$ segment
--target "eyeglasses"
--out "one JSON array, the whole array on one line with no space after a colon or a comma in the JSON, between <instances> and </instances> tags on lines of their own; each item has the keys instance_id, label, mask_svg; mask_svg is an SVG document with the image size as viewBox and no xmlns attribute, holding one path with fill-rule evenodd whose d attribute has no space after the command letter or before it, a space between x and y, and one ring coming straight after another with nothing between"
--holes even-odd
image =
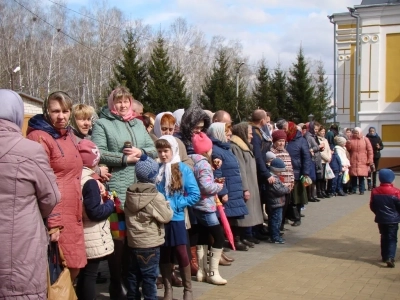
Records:
<instances>
[{"instance_id":1,"label":"eyeglasses","mask_svg":"<svg viewBox=\"0 0 400 300\"><path fill-rule=\"evenodd\" d=\"M162 132L163 131L167 131L172 132L174 131L174 127L170 128L166 127L161 127Z\"/></svg>"}]
</instances>

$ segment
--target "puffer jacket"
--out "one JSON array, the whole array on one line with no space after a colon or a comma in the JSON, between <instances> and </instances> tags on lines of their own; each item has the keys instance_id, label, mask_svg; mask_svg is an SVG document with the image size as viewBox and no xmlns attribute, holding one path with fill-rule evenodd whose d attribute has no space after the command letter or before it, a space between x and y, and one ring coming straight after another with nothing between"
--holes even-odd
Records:
<instances>
[{"instance_id":1,"label":"puffer jacket","mask_svg":"<svg viewBox=\"0 0 400 300\"><path fill-rule=\"evenodd\" d=\"M116 191L121 201L122 209L126 194L126 190L131 184L136 182L135 168L135 164L123 165L123 147L125 142L128 141L132 143L132 146L140 149L151 158L157 158L157 153L154 144L152 140L141 121L136 119L127 122L123 122L122 118L111 113L107 107L103 107L100 114L100 119L94 124L92 135L92 140L98 147L101 153L100 164L104 164L108 166L112 176L109 182L109 187L111 191Z\"/></svg>"},{"instance_id":2,"label":"puffer jacket","mask_svg":"<svg viewBox=\"0 0 400 300\"><path fill-rule=\"evenodd\" d=\"M83 220L84 234L87 258L92 259L103 257L114 252L114 245L110 229L110 224L107 218L114 212L114 203L110 199L103 203L97 181L93 179L94 171L88 168L84 167L82 173L82 178L81 182L84 208L83 209Z\"/></svg>"},{"instance_id":3,"label":"puffer jacket","mask_svg":"<svg viewBox=\"0 0 400 300\"><path fill-rule=\"evenodd\" d=\"M346 143L346 147L350 154L350 170L349 172L350 176L368 176L368 174L370 169L369 165L373 164L373 150L370 141L366 138L360 134L359 137L354 137Z\"/></svg>"},{"instance_id":4,"label":"puffer jacket","mask_svg":"<svg viewBox=\"0 0 400 300\"><path fill-rule=\"evenodd\" d=\"M189 156L194 162L194 174L200 190L200 199L197 203L193 205L193 209L195 209L206 212L216 212L216 207L215 196L222 188L218 184L214 182L214 177L213 173L212 168L208 161L203 155L193 154Z\"/></svg>"},{"instance_id":5,"label":"puffer jacket","mask_svg":"<svg viewBox=\"0 0 400 300\"><path fill-rule=\"evenodd\" d=\"M286 149L291 157L294 175L294 180L300 180L301 175L309 175L309 173L311 162L311 158L308 144L306 140L302 135L300 131L297 131L296 136L292 140L287 143Z\"/></svg>"},{"instance_id":6,"label":"puffer jacket","mask_svg":"<svg viewBox=\"0 0 400 300\"><path fill-rule=\"evenodd\" d=\"M44 150L39 144L23 138L20 128L16 124L0 118L0 167L1 171L0 200L1 221L0 232L0 299L46 299L47 283L47 257L48 235L43 221L51 212L61 198L56 182L56 178L50 166L48 158Z\"/></svg>"},{"instance_id":7,"label":"puffer jacket","mask_svg":"<svg viewBox=\"0 0 400 300\"><path fill-rule=\"evenodd\" d=\"M285 195L290 193L290 189L282 183L282 182L279 177L271 172L272 176L274 176L275 180L274 184L268 184L267 187L267 205L272 208L276 208L283 207L285 204Z\"/></svg>"},{"instance_id":8,"label":"puffer jacket","mask_svg":"<svg viewBox=\"0 0 400 300\"><path fill-rule=\"evenodd\" d=\"M243 188L239 165L238 161L230 149L230 144L222 142L220 140L210 137L211 141L213 142L212 155L213 160L217 158L222 161L222 166L218 169L214 170L214 178L220 178L224 177L225 181L223 189L217 194L220 196L228 195L228 202L224 203L225 213L227 217L241 217L248 214L248 210L243 197Z\"/></svg>"},{"instance_id":9,"label":"puffer jacket","mask_svg":"<svg viewBox=\"0 0 400 300\"><path fill-rule=\"evenodd\" d=\"M349 169L350 165L350 162L348 158L347 157L347 151L344 147L337 145L334 147L334 151L336 152L340 159L341 163L342 166L344 171Z\"/></svg>"},{"instance_id":10,"label":"puffer jacket","mask_svg":"<svg viewBox=\"0 0 400 300\"><path fill-rule=\"evenodd\" d=\"M308 130L304 136L304 137L307 141L309 145L309 148L314 152L311 154L311 158L314 163L315 163L316 173L318 173L322 174L322 161L320 149L318 144L314 135L312 135Z\"/></svg>"},{"instance_id":11,"label":"puffer jacket","mask_svg":"<svg viewBox=\"0 0 400 300\"><path fill-rule=\"evenodd\" d=\"M400 189L395 188L392 184L386 183L382 183L379 187L373 189L371 193L370 203L370 207L371 211L375 213L375 222L379 224L394 224L400 222Z\"/></svg>"},{"instance_id":12,"label":"puffer jacket","mask_svg":"<svg viewBox=\"0 0 400 300\"><path fill-rule=\"evenodd\" d=\"M157 191L156 185L149 183L137 183L131 185L126 192L126 199L124 211L126 218L127 235L129 248L148 248L160 246L164 243L165 232L164 231L164 223L168 223L171 219L173 215L173 211L163 195Z\"/></svg>"},{"instance_id":13,"label":"puffer jacket","mask_svg":"<svg viewBox=\"0 0 400 300\"><path fill-rule=\"evenodd\" d=\"M82 198L81 179L83 164L79 152L76 147L75 138L70 128L59 130L54 129L44 118L43 115L36 115L29 120L28 125L28 133L27 138L40 143L45 150L49 158L51 166L57 178L57 184L61 194L61 200L56 206L48 218L48 228L63 227L59 240L59 245L62 250L69 268L83 268L87 262L84 239L82 216Z\"/></svg>"},{"instance_id":14,"label":"puffer jacket","mask_svg":"<svg viewBox=\"0 0 400 300\"><path fill-rule=\"evenodd\" d=\"M176 192L170 195L166 195L165 186L165 175L160 182L156 184L157 190L164 195L167 201L169 201L172 209L174 213L171 221L183 221L185 218L184 208L193 206L200 198L200 191L195 178L193 172L185 163L179 162L179 169L182 175L183 187L183 192Z\"/></svg>"}]
</instances>

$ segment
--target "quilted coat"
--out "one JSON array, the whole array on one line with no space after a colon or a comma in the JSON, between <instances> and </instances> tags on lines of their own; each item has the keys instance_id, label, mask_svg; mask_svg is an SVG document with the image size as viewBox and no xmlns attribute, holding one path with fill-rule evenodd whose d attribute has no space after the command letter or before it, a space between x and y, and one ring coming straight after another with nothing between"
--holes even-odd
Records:
<instances>
[{"instance_id":1,"label":"quilted coat","mask_svg":"<svg viewBox=\"0 0 400 300\"><path fill-rule=\"evenodd\" d=\"M230 145L212 137L209 137L213 143L212 154L212 159L221 159L223 165L218 169L214 170L214 177L217 178L225 177L225 181L223 189L217 194L221 196L228 194L228 202L224 203L225 213L227 217L242 217L248 214L248 210L243 197L243 188L239 165L238 161L230 149Z\"/></svg>"},{"instance_id":2,"label":"quilted coat","mask_svg":"<svg viewBox=\"0 0 400 300\"><path fill-rule=\"evenodd\" d=\"M109 187L111 191L116 191L121 201L122 209L125 201L126 191L131 184L136 182L135 168L135 164L122 165L123 149L124 144L127 140L132 143L132 146L140 149L152 158L157 158L157 153L154 144L152 140L141 121L136 119L125 122L118 116L111 113L107 107L103 107L100 114L100 119L94 124L92 135L92 140L98 147L101 153L100 164L104 164L108 166L112 176L109 182Z\"/></svg>"},{"instance_id":3,"label":"quilted coat","mask_svg":"<svg viewBox=\"0 0 400 300\"><path fill-rule=\"evenodd\" d=\"M56 130L44 119L43 115L36 115L29 120L27 138L37 142L41 144L45 150L49 158L51 166L57 178L57 184L61 193L61 200L56 206L48 218L48 228L63 227L60 235L59 244L64 254L68 267L73 268L83 268L87 263L83 231L82 212L82 202L81 179L83 164L79 153L74 142L75 138L70 129Z\"/></svg>"},{"instance_id":4,"label":"quilted coat","mask_svg":"<svg viewBox=\"0 0 400 300\"><path fill-rule=\"evenodd\" d=\"M50 167L48 158L42 147L38 144L22 137L21 129L15 124L0 118L0 164L1 174L0 197L1 222L0 231L0 299L45 299L47 288L47 255L48 235L42 218L46 218L61 198L53 171Z\"/></svg>"},{"instance_id":5,"label":"quilted coat","mask_svg":"<svg viewBox=\"0 0 400 300\"><path fill-rule=\"evenodd\" d=\"M346 147L350 155L350 168L349 172L350 176L367 176L370 169L369 165L373 163L373 149L370 142L368 138L366 138L360 134L358 137L353 137L347 142Z\"/></svg>"},{"instance_id":6,"label":"quilted coat","mask_svg":"<svg viewBox=\"0 0 400 300\"><path fill-rule=\"evenodd\" d=\"M240 169L240 173L242 181L243 189L245 191L250 191L250 199L245 202L249 213L245 215L244 219L236 219L237 224L233 223L230 224L234 226L245 227L249 227L264 223L263 222L263 218L260 199L259 188L257 180L256 161L253 153L248 146L242 139L235 135L233 135L230 141L231 145L231 149L238 161Z\"/></svg>"},{"instance_id":7,"label":"quilted coat","mask_svg":"<svg viewBox=\"0 0 400 300\"><path fill-rule=\"evenodd\" d=\"M301 175L309 175L309 173L311 162L311 157L308 144L306 139L302 135L300 131L297 131L296 136L292 140L288 142L286 149L290 155L292 162L293 169L294 175L295 180L300 180Z\"/></svg>"},{"instance_id":8,"label":"quilted coat","mask_svg":"<svg viewBox=\"0 0 400 300\"><path fill-rule=\"evenodd\" d=\"M370 206L371 211L373 211L375 215L375 222L379 224L389 224L400 223L400 190L394 187L393 184L387 183L382 183L379 187L373 189L371 193Z\"/></svg>"}]
</instances>

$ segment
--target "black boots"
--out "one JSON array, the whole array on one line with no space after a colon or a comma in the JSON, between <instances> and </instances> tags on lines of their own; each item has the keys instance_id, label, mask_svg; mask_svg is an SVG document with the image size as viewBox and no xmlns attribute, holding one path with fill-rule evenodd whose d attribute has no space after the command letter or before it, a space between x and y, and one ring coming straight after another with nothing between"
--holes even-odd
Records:
<instances>
[{"instance_id":1,"label":"black boots","mask_svg":"<svg viewBox=\"0 0 400 300\"><path fill-rule=\"evenodd\" d=\"M243 244L241 241L240 236L235 236L234 239L234 244L237 251L248 251L248 249L249 249L247 245Z\"/></svg>"}]
</instances>

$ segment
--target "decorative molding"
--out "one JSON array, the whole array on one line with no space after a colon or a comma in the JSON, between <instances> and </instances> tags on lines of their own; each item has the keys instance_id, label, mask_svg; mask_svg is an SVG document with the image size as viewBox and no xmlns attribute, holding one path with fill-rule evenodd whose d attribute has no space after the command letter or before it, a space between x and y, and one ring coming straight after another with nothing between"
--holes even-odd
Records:
<instances>
[{"instance_id":1,"label":"decorative molding","mask_svg":"<svg viewBox=\"0 0 400 300\"><path fill-rule=\"evenodd\" d=\"M379 40L379 35L377 34L370 35L368 34L364 34L366 35L362 35L361 40L364 43L377 43Z\"/></svg>"}]
</instances>

